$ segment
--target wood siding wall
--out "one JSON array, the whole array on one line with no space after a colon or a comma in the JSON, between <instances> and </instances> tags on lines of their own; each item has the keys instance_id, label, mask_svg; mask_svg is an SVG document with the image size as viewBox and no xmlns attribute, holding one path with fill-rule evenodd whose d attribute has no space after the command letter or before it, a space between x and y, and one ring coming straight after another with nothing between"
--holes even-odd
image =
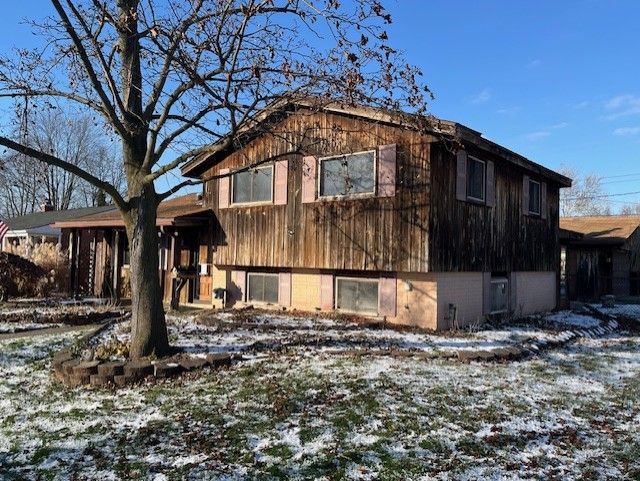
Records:
<instances>
[{"instance_id":1,"label":"wood siding wall","mask_svg":"<svg viewBox=\"0 0 640 481\"><path fill-rule=\"evenodd\" d=\"M547 183L547 217L522 215L523 175L529 175L534 180L546 182L504 160L469 147L468 153L483 160L493 161L495 165L495 207L491 208L480 204L456 199L456 155L440 143L432 145L432 165L431 216L429 228L430 271L472 271L495 272L528 271L553 271L559 267L559 186Z\"/></svg>"},{"instance_id":2,"label":"wood siding wall","mask_svg":"<svg viewBox=\"0 0 640 481\"><path fill-rule=\"evenodd\" d=\"M427 246L429 205L429 146L432 138L407 130L331 114L297 114L283 121L275 130L275 135L266 135L253 141L245 148L233 154L204 174L204 178L217 174L222 169L236 169L254 162L279 156L291 151L291 146L302 146L303 155L327 156L367 150L391 143L397 144L397 191L395 197L348 199L302 203L302 155L289 155L288 200L287 205L264 205L218 209L217 180L209 181L205 189L205 201L214 211L219 223L214 240L215 252L214 262L219 265L383 271L403 271L426 272L428 268Z\"/></svg>"},{"instance_id":3,"label":"wood siding wall","mask_svg":"<svg viewBox=\"0 0 640 481\"><path fill-rule=\"evenodd\" d=\"M495 156L468 149L470 154L495 162L495 208L456 200L456 153L446 149L440 139L396 127L328 113L297 114L284 120L276 127L274 135L267 134L254 140L203 174L205 179L225 169L234 170L252 163L282 156L294 146L303 146L301 155L289 155L288 201L286 205L264 205L218 208L218 180L208 180L205 186L205 203L213 209L218 223L214 231L214 263L223 266L238 266L410 272L483 271L549 271L557 269L559 259L558 228L559 187L549 182L547 194L547 220L522 215L523 169ZM397 191L394 197L325 201L302 203L302 155L328 156L371 149L385 144L397 144Z\"/></svg>"}]
</instances>

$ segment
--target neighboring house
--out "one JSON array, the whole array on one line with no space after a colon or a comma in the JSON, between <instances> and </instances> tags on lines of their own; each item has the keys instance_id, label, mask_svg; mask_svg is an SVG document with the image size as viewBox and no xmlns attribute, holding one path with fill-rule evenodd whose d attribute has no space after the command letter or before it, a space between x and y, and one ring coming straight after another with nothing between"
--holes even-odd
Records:
<instances>
[{"instance_id":1,"label":"neighboring house","mask_svg":"<svg viewBox=\"0 0 640 481\"><path fill-rule=\"evenodd\" d=\"M188 196L161 203L159 215L161 275L166 301L174 299L182 278L188 287L180 296L181 302L197 302L214 307L251 305L310 311L338 311L380 317L389 321L440 330L480 321L490 315L521 315L557 307L559 255L559 189L571 185L571 180L488 140L479 133L454 122L420 118L373 109L325 106L320 111L298 102L268 112L229 149L196 158L182 169L183 175L205 180L202 200ZM57 226L76 229L74 235L110 236L104 252L92 255L96 266L111 264L104 272L112 272L111 289L123 280L124 263L114 249L124 250L122 223L97 218L61 223ZM186 208L179 216L167 217L162 210L173 201ZM104 273L97 279L93 270L90 292L103 293ZM225 288L224 301L211 292Z\"/></svg>"},{"instance_id":2,"label":"neighboring house","mask_svg":"<svg viewBox=\"0 0 640 481\"><path fill-rule=\"evenodd\" d=\"M555 308L557 299L559 251L559 189L571 185L571 180L482 137L480 133L456 123L438 120L421 123L411 117L368 108L352 108L335 105L316 111L299 103L281 109L245 133L238 146L211 156L202 156L182 168L183 175L205 179L204 204L212 208L218 228L213 230L213 287L225 287L230 294L229 305L268 304L303 310L336 310L383 317L390 321L438 329L473 323L491 314L524 314ZM263 134L262 124L270 123L272 133ZM246 171L247 165L264 161L260 166ZM285 156L294 144L298 153ZM211 177L223 174L231 175L217 179Z\"/></svg>"},{"instance_id":3,"label":"neighboring house","mask_svg":"<svg viewBox=\"0 0 640 481\"><path fill-rule=\"evenodd\" d=\"M209 208L204 206L200 194L190 194L161 202L158 208L159 269L165 302L170 302L177 292L182 302L206 303L210 307L212 290L210 277L211 249L210 242L214 219ZM71 271L69 291L73 294L85 294L122 299L130 298L129 275L129 248L124 223L118 210L114 210L57 222L54 227L61 229L64 242L70 247ZM173 267L180 269L188 281L180 292L174 291L180 283Z\"/></svg>"},{"instance_id":4,"label":"neighboring house","mask_svg":"<svg viewBox=\"0 0 640 481\"><path fill-rule=\"evenodd\" d=\"M561 291L563 300L595 300L604 295L612 294L620 298L632 296L640 296L640 216L590 216L588 217L566 217L560 219L561 259Z\"/></svg>"},{"instance_id":5,"label":"neighboring house","mask_svg":"<svg viewBox=\"0 0 640 481\"><path fill-rule=\"evenodd\" d=\"M0 245L0 251L11 251L14 247L28 245L33 245L38 243L49 242L55 244L62 242L60 229L53 226L55 222L71 218L76 218L109 210L114 210L113 206L82 208L59 211L52 210L50 204L43 204L41 211L26 215L10 218L4 220L9 229L4 236Z\"/></svg>"}]
</instances>

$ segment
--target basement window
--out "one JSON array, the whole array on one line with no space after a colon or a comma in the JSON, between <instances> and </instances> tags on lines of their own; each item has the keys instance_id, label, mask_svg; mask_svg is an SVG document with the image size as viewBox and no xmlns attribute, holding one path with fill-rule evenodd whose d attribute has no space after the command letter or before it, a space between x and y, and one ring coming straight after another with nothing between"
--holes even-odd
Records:
<instances>
[{"instance_id":1,"label":"basement window","mask_svg":"<svg viewBox=\"0 0 640 481\"><path fill-rule=\"evenodd\" d=\"M233 174L232 179L232 204L263 203L272 201L273 189L273 165L254 168Z\"/></svg>"},{"instance_id":2,"label":"basement window","mask_svg":"<svg viewBox=\"0 0 640 481\"><path fill-rule=\"evenodd\" d=\"M498 314L507 312L509 305L509 290L508 279L505 277L492 277L491 282L491 314Z\"/></svg>"},{"instance_id":3,"label":"basement window","mask_svg":"<svg viewBox=\"0 0 640 481\"><path fill-rule=\"evenodd\" d=\"M485 198L486 172L486 166L485 162L476 158L469 156L467 159L467 198L473 200L484 202Z\"/></svg>"},{"instance_id":4,"label":"basement window","mask_svg":"<svg viewBox=\"0 0 640 481\"><path fill-rule=\"evenodd\" d=\"M250 302L278 304L279 284L279 278L278 274L258 273L248 273L248 285L247 300Z\"/></svg>"},{"instance_id":5,"label":"basement window","mask_svg":"<svg viewBox=\"0 0 640 481\"><path fill-rule=\"evenodd\" d=\"M351 154L324 158L319 161L320 174L319 179L319 197L325 197L350 196L375 193L376 181L375 150Z\"/></svg>"},{"instance_id":6,"label":"basement window","mask_svg":"<svg viewBox=\"0 0 640 481\"><path fill-rule=\"evenodd\" d=\"M377 315L378 311L378 280L369 279L347 278L336 278L336 309L348 312L373 315Z\"/></svg>"},{"instance_id":7,"label":"basement window","mask_svg":"<svg viewBox=\"0 0 640 481\"><path fill-rule=\"evenodd\" d=\"M541 211L541 187L539 182L533 180L529 180L529 214L540 215Z\"/></svg>"}]
</instances>

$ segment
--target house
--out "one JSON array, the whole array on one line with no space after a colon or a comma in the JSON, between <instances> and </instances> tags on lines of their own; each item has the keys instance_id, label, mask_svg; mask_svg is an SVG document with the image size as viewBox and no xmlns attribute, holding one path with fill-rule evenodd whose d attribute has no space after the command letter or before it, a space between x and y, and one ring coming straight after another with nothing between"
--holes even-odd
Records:
<instances>
[{"instance_id":1,"label":"house","mask_svg":"<svg viewBox=\"0 0 640 481\"><path fill-rule=\"evenodd\" d=\"M337 310L381 317L393 322L441 330L476 322L491 314L526 314L555 308L557 303L559 251L559 189L572 183L567 178L482 137L480 133L454 122L432 119L422 122L409 116L368 108L354 108L336 104L317 108L297 102L264 117L231 148L195 159L183 168L182 175L204 179L204 204L212 209L217 228L213 230L212 286L228 290L228 305L258 304L305 310Z\"/></svg>"},{"instance_id":2,"label":"house","mask_svg":"<svg viewBox=\"0 0 640 481\"><path fill-rule=\"evenodd\" d=\"M184 176L203 179L202 198L188 196L161 203L158 219L161 275L166 301L191 302L218 308L250 305L315 312L332 310L382 318L392 322L440 330L478 322L491 315L521 315L556 308L558 296L559 240L559 189L571 185L571 180L486 139L478 132L457 123L367 108L294 102L269 110L227 148L195 158L181 169ZM122 296L127 261L122 222L115 213L58 224L77 239L93 238L96 246L92 259L74 263L88 275L90 292L105 294L110 290ZM170 216L165 213L173 201L179 206Z\"/></svg>"},{"instance_id":3,"label":"house","mask_svg":"<svg viewBox=\"0 0 640 481\"><path fill-rule=\"evenodd\" d=\"M563 300L595 300L604 295L612 294L619 298L640 295L640 216L628 215L609 215L605 216L566 217L560 218L561 264L561 291Z\"/></svg>"},{"instance_id":4,"label":"house","mask_svg":"<svg viewBox=\"0 0 640 481\"><path fill-rule=\"evenodd\" d=\"M211 242L214 217L209 208L203 205L202 197L196 193L166 200L159 205L157 218L159 251L159 269L164 298L168 304L177 295L182 302L203 303L210 307L212 290L209 272L211 261ZM119 299L130 298L129 275L129 248L123 220L118 210L111 210L55 222L54 227L61 229L64 242L68 245L71 269L69 291L76 296L81 294ZM174 268L185 272L186 284L177 278Z\"/></svg>"},{"instance_id":5,"label":"house","mask_svg":"<svg viewBox=\"0 0 640 481\"><path fill-rule=\"evenodd\" d=\"M97 213L113 210L115 206L93 207L72 209L57 211L48 203L44 203L41 207L41 211L4 220L9 229L1 240L0 245L0 251L12 251L16 246L32 245L39 243L49 242L55 244L61 243L62 239L60 229L52 225L56 222L71 218L77 218Z\"/></svg>"}]
</instances>

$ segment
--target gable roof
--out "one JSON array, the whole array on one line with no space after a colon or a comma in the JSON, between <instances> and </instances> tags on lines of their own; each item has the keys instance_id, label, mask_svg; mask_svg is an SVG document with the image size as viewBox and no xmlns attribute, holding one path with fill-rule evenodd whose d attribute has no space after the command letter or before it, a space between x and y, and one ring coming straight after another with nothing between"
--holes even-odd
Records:
<instances>
[{"instance_id":1,"label":"gable roof","mask_svg":"<svg viewBox=\"0 0 640 481\"><path fill-rule=\"evenodd\" d=\"M459 123L442 119L432 116L421 116L369 106L355 106L348 103L311 98L300 100L288 100L284 102L275 102L273 106L259 112L252 124L241 130L238 134L243 144L265 132L264 126L301 110L333 113L404 128L440 134L452 138L457 138L464 143L470 143L481 149L499 156L523 168L553 181L563 187L571 187L571 179L541 165L494 142L483 137L481 133ZM211 153L200 154L184 165L181 169L182 176L197 177L210 167L216 164L241 147L233 146ZM216 145L221 146L229 139L224 137Z\"/></svg>"},{"instance_id":2,"label":"gable roof","mask_svg":"<svg viewBox=\"0 0 640 481\"><path fill-rule=\"evenodd\" d=\"M562 217L560 220L560 228L566 232L561 232L561 238L565 239L575 238L575 234L579 235L581 243L624 244L628 238L632 236L640 226L640 216L634 215L611 215L609 216L596 216Z\"/></svg>"},{"instance_id":3,"label":"gable roof","mask_svg":"<svg viewBox=\"0 0 640 481\"><path fill-rule=\"evenodd\" d=\"M39 212L11 218L5 220L11 231L18 231L34 229L41 227L48 226L57 222L73 218L79 218L84 216L97 214L114 210L115 206L110 206L92 207L71 209L56 211Z\"/></svg>"},{"instance_id":4,"label":"gable roof","mask_svg":"<svg viewBox=\"0 0 640 481\"><path fill-rule=\"evenodd\" d=\"M157 214L157 220L156 224L159 226L169 226L178 224L182 221L186 222L186 218L210 211L210 208L204 207L203 202L199 194L193 193L165 200L159 204ZM124 222L118 209L112 209L112 210L87 216L83 216L54 223L54 227L65 228L120 227L124 227Z\"/></svg>"}]
</instances>

